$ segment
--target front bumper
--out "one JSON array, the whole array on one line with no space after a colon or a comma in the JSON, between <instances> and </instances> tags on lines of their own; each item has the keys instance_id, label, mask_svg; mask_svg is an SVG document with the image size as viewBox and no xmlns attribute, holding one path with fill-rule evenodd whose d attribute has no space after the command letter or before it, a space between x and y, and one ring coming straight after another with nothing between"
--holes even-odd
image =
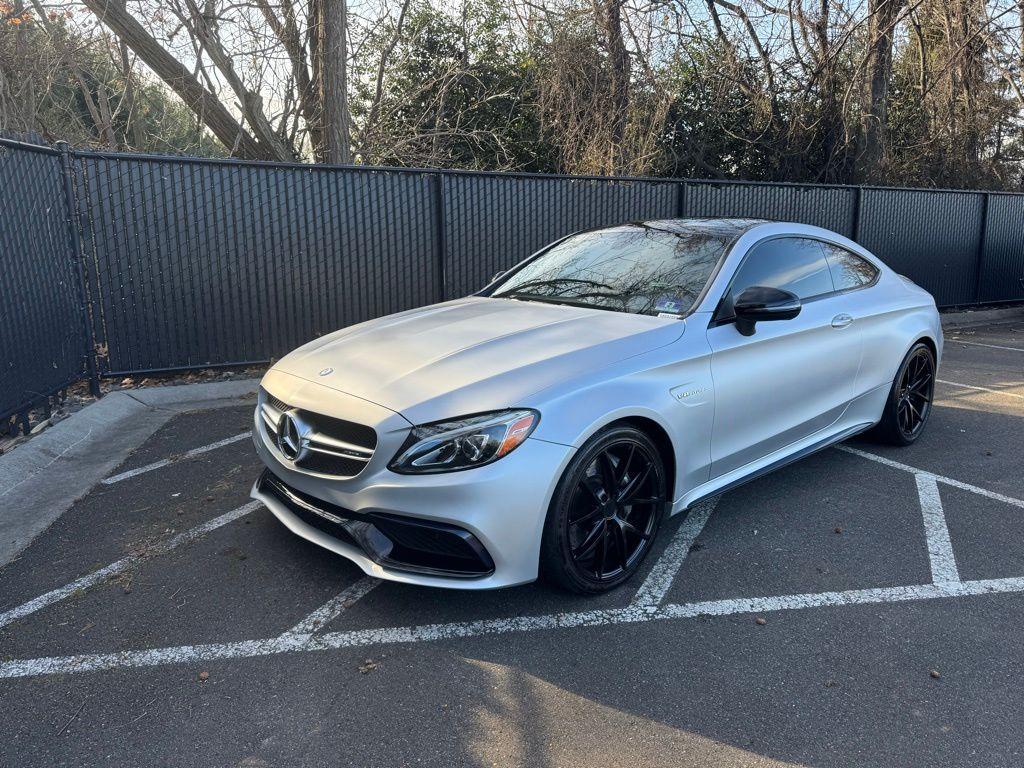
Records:
<instances>
[{"instance_id":1,"label":"front bumper","mask_svg":"<svg viewBox=\"0 0 1024 768\"><path fill-rule=\"evenodd\" d=\"M482 578L494 574L494 563L486 549L474 535L457 526L410 517L377 513L358 513L335 506L290 487L266 468L253 489L263 499L269 498L282 505L293 516L329 537L357 548L363 555L384 568L413 574L454 578Z\"/></svg>"},{"instance_id":2,"label":"front bumper","mask_svg":"<svg viewBox=\"0 0 1024 768\"><path fill-rule=\"evenodd\" d=\"M571 456L573 448L530 438L502 460L473 470L432 475L398 475L385 466L404 436L392 434L362 473L350 479L320 477L299 471L280 460L256 421L252 439L260 457L279 484L270 484L265 474L254 485L251 496L261 501L291 532L351 560L370 576L406 583L464 589L492 589L536 580L543 524L554 488ZM434 560L422 552L434 549ZM282 485L293 497L281 493ZM421 550L411 557L410 550ZM318 508L315 512L302 505Z\"/></svg>"}]
</instances>

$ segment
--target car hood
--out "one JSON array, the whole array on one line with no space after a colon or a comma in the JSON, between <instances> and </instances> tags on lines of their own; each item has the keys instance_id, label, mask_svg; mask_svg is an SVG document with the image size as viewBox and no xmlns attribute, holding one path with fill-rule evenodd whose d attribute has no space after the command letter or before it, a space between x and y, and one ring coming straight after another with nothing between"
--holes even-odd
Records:
<instances>
[{"instance_id":1,"label":"car hood","mask_svg":"<svg viewBox=\"0 0 1024 768\"><path fill-rule=\"evenodd\" d=\"M525 397L551 386L667 344L680 337L686 325L674 319L514 300L472 297L379 318L330 334L304 345L275 364L275 369L370 401L402 414L413 424L525 404Z\"/></svg>"}]
</instances>

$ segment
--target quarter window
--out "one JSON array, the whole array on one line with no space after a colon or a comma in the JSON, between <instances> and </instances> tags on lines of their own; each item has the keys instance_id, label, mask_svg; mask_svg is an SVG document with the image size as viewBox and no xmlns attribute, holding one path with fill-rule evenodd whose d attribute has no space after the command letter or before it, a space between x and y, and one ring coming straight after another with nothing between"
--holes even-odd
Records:
<instances>
[{"instance_id":1,"label":"quarter window","mask_svg":"<svg viewBox=\"0 0 1024 768\"><path fill-rule=\"evenodd\" d=\"M840 291L860 287L873 282L878 273L878 269L868 261L839 246L828 243L821 243L824 250L836 291Z\"/></svg>"}]
</instances>

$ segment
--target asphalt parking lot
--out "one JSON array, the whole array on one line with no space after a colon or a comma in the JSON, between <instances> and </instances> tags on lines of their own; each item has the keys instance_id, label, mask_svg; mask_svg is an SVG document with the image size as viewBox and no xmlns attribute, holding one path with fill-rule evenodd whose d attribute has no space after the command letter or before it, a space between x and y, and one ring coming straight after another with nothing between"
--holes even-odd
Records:
<instances>
[{"instance_id":1,"label":"asphalt parking lot","mask_svg":"<svg viewBox=\"0 0 1024 768\"><path fill-rule=\"evenodd\" d=\"M343 559L294 537L247 494L259 467L247 435L252 404L176 416L0 572L0 765L357 766L655 766L1018 766L1024 763L1024 455L1024 323L948 333L932 421L919 444L901 451L858 440L826 451L671 519L645 571L625 588L597 599L573 597L540 583L481 595L375 582Z\"/></svg>"}]
</instances>

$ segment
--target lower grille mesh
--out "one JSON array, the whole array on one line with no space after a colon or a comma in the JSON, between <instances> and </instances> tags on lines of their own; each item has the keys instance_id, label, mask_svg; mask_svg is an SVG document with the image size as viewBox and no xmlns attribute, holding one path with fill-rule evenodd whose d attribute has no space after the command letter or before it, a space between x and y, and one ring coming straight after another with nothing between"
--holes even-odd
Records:
<instances>
[{"instance_id":1,"label":"lower grille mesh","mask_svg":"<svg viewBox=\"0 0 1024 768\"><path fill-rule=\"evenodd\" d=\"M365 467L366 462L353 459L314 452L310 452L296 463L297 467L313 472L344 477L357 475Z\"/></svg>"}]
</instances>

